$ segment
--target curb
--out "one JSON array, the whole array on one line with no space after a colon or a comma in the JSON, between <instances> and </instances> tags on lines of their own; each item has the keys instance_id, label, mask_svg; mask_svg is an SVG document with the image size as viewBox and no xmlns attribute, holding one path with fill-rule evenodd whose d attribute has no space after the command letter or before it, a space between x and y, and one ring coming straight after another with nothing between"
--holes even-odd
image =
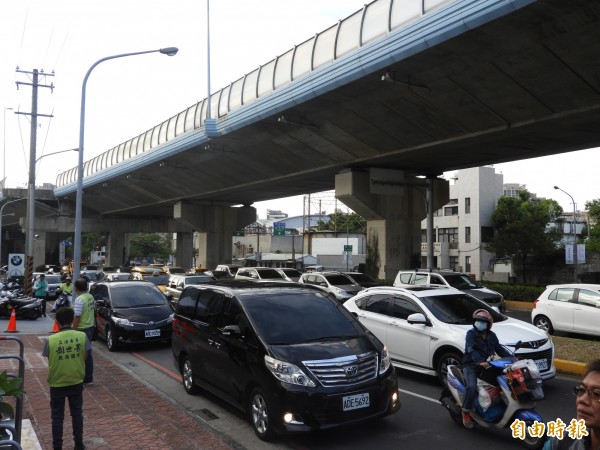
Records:
<instances>
[{"instance_id":1,"label":"curb","mask_svg":"<svg viewBox=\"0 0 600 450\"><path fill-rule=\"evenodd\" d=\"M554 364L557 372L564 374L573 375L583 377L587 366L587 364L573 361L559 359L555 359ZM520 310L530 310L534 307L532 302L513 301L505 301L506 307L511 309Z\"/></svg>"},{"instance_id":2,"label":"curb","mask_svg":"<svg viewBox=\"0 0 600 450\"><path fill-rule=\"evenodd\" d=\"M587 366L587 364L583 363L559 359L555 359L554 364L557 371L558 372L571 375L575 375L583 377Z\"/></svg>"}]
</instances>

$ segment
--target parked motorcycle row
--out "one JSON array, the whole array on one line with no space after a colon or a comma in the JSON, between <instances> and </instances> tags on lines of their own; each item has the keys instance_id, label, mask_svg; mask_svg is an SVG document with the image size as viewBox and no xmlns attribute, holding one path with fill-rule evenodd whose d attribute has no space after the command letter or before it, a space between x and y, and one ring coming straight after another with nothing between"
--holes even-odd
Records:
<instances>
[{"instance_id":1,"label":"parked motorcycle row","mask_svg":"<svg viewBox=\"0 0 600 450\"><path fill-rule=\"evenodd\" d=\"M17 318L35 320L42 315L41 310L41 300L37 298L27 296L24 292L23 286L16 282L9 282L0 289L0 317L9 318L14 310Z\"/></svg>"}]
</instances>

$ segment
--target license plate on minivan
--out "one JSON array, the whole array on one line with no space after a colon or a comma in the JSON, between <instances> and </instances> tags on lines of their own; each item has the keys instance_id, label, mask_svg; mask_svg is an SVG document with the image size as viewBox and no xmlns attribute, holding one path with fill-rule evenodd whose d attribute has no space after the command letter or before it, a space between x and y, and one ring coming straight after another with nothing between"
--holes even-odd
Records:
<instances>
[{"instance_id":1,"label":"license plate on minivan","mask_svg":"<svg viewBox=\"0 0 600 450\"><path fill-rule=\"evenodd\" d=\"M159 337L160 335L160 329L155 329L157 330L145 330L145 337Z\"/></svg>"},{"instance_id":2,"label":"license plate on minivan","mask_svg":"<svg viewBox=\"0 0 600 450\"><path fill-rule=\"evenodd\" d=\"M369 407L370 403L369 393L362 393L357 395L345 396L343 398L343 411L347 411L356 409Z\"/></svg>"}]
</instances>

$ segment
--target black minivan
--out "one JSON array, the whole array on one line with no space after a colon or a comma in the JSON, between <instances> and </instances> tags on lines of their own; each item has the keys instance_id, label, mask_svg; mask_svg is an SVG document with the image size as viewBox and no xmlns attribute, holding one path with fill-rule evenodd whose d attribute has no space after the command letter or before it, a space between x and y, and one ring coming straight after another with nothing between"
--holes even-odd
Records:
<instances>
[{"instance_id":1,"label":"black minivan","mask_svg":"<svg viewBox=\"0 0 600 450\"><path fill-rule=\"evenodd\" d=\"M237 280L209 285L196 285L185 288L178 303L173 323L172 348L176 365L182 374L184 389L192 395L202 388L225 400L250 415L252 425L258 437L265 440L272 438L276 432L308 431L352 424L388 415L397 411L400 407L397 379L385 346L339 303L320 290L290 282L268 282Z\"/></svg>"}]
</instances>

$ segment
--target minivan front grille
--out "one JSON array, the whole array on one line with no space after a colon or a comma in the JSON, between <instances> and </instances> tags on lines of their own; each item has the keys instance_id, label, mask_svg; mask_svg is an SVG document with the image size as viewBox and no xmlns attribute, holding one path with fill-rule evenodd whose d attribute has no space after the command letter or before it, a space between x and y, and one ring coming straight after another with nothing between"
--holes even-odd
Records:
<instances>
[{"instance_id":1,"label":"minivan front grille","mask_svg":"<svg viewBox=\"0 0 600 450\"><path fill-rule=\"evenodd\" d=\"M370 352L359 355L352 355L333 359L323 360L302 361L305 366L319 381L324 387L343 386L347 386L359 383L375 378L377 374L378 360L378 355L374 352Z\"/></svg>"}]
</instances>

